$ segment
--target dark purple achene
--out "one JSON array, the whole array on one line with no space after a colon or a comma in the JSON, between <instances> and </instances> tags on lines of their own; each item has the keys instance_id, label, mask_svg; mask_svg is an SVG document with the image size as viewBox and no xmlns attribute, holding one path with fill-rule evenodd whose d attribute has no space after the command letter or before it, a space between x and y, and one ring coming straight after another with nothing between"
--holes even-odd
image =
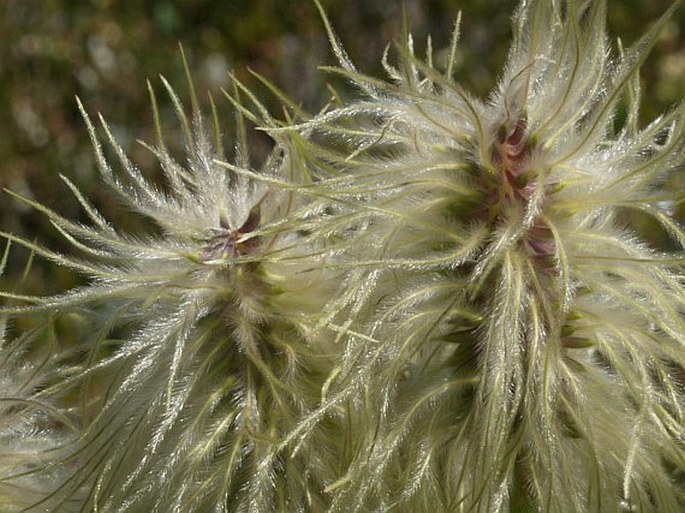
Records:
<instances>
[{"instance_id":1,"label":"dark purple achene","mask_svg":"<svg viewBox=\"0 0 685 513\"><path fill-rule=\"evenodd\" d=\"M536 187L535 180L532 180L533 171L530 167L532 144L527 132L527 123L525 119L519 119L514 122L507 122L502 125L499 139L494 145L492 157L494 163L499 172L497 200L498 203L506 198L512 201L529 201ZM526 249L537 268L546 273L554 272L555 264L555 243L553 233L544 221L538 218L528 230L523 240Z\"/></svg>"},{"instance_id":2,"label":"dark purple achene","mask_svg":"<svg viewBox=\"0 0 685 513\"><path fill-rule=\"evenodd\" d=\"M259 208L256 208L251 211L246 220L238 229L231 229L225 219L222 219L220 223L221 227L211 231L212 235L208 239L200 256L203 261L205 261L236 258L248 254L258 246L259 242L259 237L250 237L244 240L240 240L246 235L252 232L259 226L260 218Z\"/></svg>"}]
</instances>

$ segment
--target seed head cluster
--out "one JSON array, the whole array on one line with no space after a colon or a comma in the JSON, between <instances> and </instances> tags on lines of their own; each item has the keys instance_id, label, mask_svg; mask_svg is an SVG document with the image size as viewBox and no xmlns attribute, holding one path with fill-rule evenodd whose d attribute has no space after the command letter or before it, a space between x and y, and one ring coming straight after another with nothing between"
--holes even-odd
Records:
<instances>
[{"instance_id":1,"label":"seed head cluster","mask_svg":"<svg viewBox=\"0 0 685 513\"><path fill-rule=\"evenodd\" d=\"M101 176L129 207L154 225L149 235L130 235L115 228L65 179L91 223L76 223L27 198L22 199L45 214L82 256L63 255L9 233L4 237L89 278L87 285L49 298L3 293L13 305L0 311L7 318L76 316L89 326L72 352L52 348L40 364L46 339L59 337L51 322L0 346L0 384L7 382L0 403L0 504L18 511L96 511L100 513L425 512L679 513L685 506L685 282L683 274L685 231L674 213L685 198L685 105L680 104L647 125L639 123L639 69L676 4L634 45L612 52L605 31L607 2L523 0L513 18L514 38L500 82L487 99L477 99L453 78L458 64L459 17L443 65L418 57L408 33L381 57L388 78L369 77L355 68L317 1L339 67L327 69L347 80L353 91L336 95L322 111L311 116L271 86L284 103L285 120L275 118L237 78L225 96L237 112L235 158L225 156L217 114L208 122L200 111L190 78L191 116L165 81L186 144L184 160L167 148L152 92L158 141L150 146L166 183L155 186L128 158L102 118L98 130L82 107ZM258 167L249 158L246 124L253 124L273 139L272 154ZM629 220L636 214L649 221L644 225L669 237L669 246L658 246Z\"/></svg>"}]
</instances>

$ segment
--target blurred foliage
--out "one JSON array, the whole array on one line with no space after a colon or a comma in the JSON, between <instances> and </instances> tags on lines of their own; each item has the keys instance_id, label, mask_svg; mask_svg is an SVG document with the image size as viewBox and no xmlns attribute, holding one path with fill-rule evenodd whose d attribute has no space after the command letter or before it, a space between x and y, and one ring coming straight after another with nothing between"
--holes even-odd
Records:
<instances>
[{"instance_id":1,"label":"blurred foliage","mask_svg":"<svg viewBox=\"0 0 685 513\"><path fill-rule=\"evenodd\" d=\"M142 168L151 169L153 160L135 140L154 140L146 79L160 92L159 73L165 76L184 99L186 90L178 44L183 44L198 92L209 90L218 98L222 87L228 87L228 70L260 91L259 82L248 73L248 67L262 74L307 108L316 111L327 101L326 80L336 80L319 72L316 66L334 63L324 31L313 3L305 0L3 0L0 9L0 185L36 199L68 217L77 218L82 215L59 175L64 173L118 224L123 213L99 183L85 126L76 108L75 95L81 98L91 114L102 112L120 141ZM402 33L402 19L406 19L421 54L425 49L426 35L431 34L436 62L444 57L458 9L462 9L461 64L457 77L475 93L484 96L496 83L510 38L509 20L516 3L512 0L323 0L324 5L349 54L363 71L382 76L380 60L385 44ZM647 121L681 98L685 87L685 9L680 9L666 31L643 71L644 117ZM621 36L625 45L638 38L669 4L668 0L609 0L609 32ZM52 248L66 250L67 246L42 216L5 194L0 201L1 229L37 239ZM33 267L27 288L53 292L74 285L76 278L62 270L38 264ZM15 250L14 268L18 269L27 255ZM226 103L219 101L228 125L231 118ZM266 100L270 108L278 110L277 102ZM167 101L163 118L171 119Z\"/></svg>"}]
</instances>

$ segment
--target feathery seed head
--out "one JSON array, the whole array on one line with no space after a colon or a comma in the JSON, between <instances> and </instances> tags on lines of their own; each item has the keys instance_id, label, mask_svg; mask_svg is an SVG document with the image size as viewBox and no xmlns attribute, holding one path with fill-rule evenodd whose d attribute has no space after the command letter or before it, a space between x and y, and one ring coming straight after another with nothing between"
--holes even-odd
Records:
<instances>
[{"instance_id":1,"label":"feathery seed head","mask_svg":"<svg viewBox=\"0 0 685 513\"><path fill-rule=\"evenodd\" d=\"M79 388L89 420L80 438L51 452L51 462L75 467L75 474L52 488L51 501L64 504L76 497L85 497L83 505L102 512L147 511L270 511L278 497L286 497L293 508L316 499L299 485L288 484L285 473L305 475L302 458L283 461L273 443L294 420L308 402L316 399L320 363L305 359L311 352L298 325L307 314L300 306L318 301L310 296L318 289L308 288L313 266L299 262L306 245L296 244L296 225L289 224L290 193L278 187L290 180L282 148L276 148L259 173L250 169L242 121L247 110L238 106L238 140L235 165L226 161L218 141L211 141L193 94L193 118L188 120L175 94L165 82L186 139L186 164L180 164L166 147L158 119L156 97L151 94L159 136L157 146L148 146L159 162L167 185L163 190L146 180L114 139L105 121L99 119L122 172L114 173L87 114L81 106L95 150L98 168L106 183L136 212L153 221L162 232L145 238L119 232L67 181L91 220L91 227L74 223L40 205L24 199L42 211L76 248L88 255L86 259L60 255L32 243L10 236L38 253L87 275L92 283L54 298L16 298L38 303L27 309L64 310L76 306L101 312L93 317L100 320L89 340L89 358L71 369L69 381L56 394ZM215 134L221 133L215 118Z\"/></svg>"},{"instance_id":2,"label":"feathery seed head","mask_svg":"<svg viewBox=\"0 0 685 513\"><path fill-rule=\"evenodd\" d=\"M32 475L46 460L44 453L57 447L63 438L58 429L51 428L51 412L54 408L32 396L42 384L36 374L36 367L27 362L23 362L16 349L3 342L0 346L0 423L0 509L10 512L20 511L41 499L48 490L50 485L46 480L46 476L39 477ZM2 331L4 336L4 321Z\"/></svg>"},{"instance_id":3,"label":"feathery seed head","mask_svg":"<svg viewBox=\"0 0 685 513\"><path fill-rule=\"evenodd\" d=\"M8 316L3 313L0 317L0 509L9 513L23 511L43 499L52 487L66 477L66 467L52 466L44 470L51 451L73 438L75 431L68 414L61 410L44 392L58 375L57 357L50 352L34 347L32 356L28 354L27 346L34 345L38 330L11 341L5 339L8 332ZM9 251L9 243L0 264L0 275L4 270ZM72 511L73 503L66 503L64 511Z\"/></svg>"},{"instance_id":4,"label":"feathery seed head","mask_svg":"<svg viewBox=\"0 0 685 513\"><path fill-rule=\"evenodd\" d=\"M397 46L398 65L382 60L391 80L385 83L358 73L327 24L341 73L362 92L362 99L328 110L300 128L311 135L312 146L305 152L312 174L320 176L321 202L330 215L321 220L331 234L331 263L349 269L339 301L333 305L345 318L348 305L354 305L356 328L345 329L348 346L341 368L356 369L355 378L335 380L336 400L351 399L360 385L376 398L382 420L372 410L354 417L358 430L373 432L359 458L351 457L343 486L335 487L334 511L357 511L391 506L422 512L438 496L446 510L507 511L512 503L543 511L679 511L683 492L672 480L669 468L683 469L683 359L685 296L682 280L684 230L663 207L684 201L683 191L663 188L685 162L685 118L682 104L644 128L638 126L639 68L675 4L641 40L611 59L605 33L606 2L523 2L514 19L514 40L500 85L486 102L474 98L452 79L459 26L456 30L445 74L415 56L411 36ZM628 209L647 214L679 244L671 253L650 246L620 220ZM617 108L627 104L626 121L616 129ZM393 479L412 486L391 492Z\"/></svg>"}]
</instances>

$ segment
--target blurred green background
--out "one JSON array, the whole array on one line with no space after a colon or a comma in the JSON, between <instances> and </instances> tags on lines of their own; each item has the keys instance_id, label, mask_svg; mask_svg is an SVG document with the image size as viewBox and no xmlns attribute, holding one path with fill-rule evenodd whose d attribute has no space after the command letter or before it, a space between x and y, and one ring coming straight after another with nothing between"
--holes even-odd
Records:
<instances>
[{"instance_id":1,"label":"blurred green background","mask_svg":"<svg viewBox=\"0 0 685 513\"><path fill-rule=\"evenodd\" d=\"M58 174L65 174L116 222L125 215L98 179L86 130L76 107L75 94L80 97L91 115L101 111L126 149L141 167L154 173L154 161L134 140L153 140L151 114L145 81L150 78L161 96L162 90L158 75L164 75L185 100L186 86L177 44L184 46L198 92L213 91L230 126L230 110L218 90L228 85L226 72L230 70L259 90L259 84L246 72L247 66L263 74L311 111L319 108L327 101L326 77L316 66L334 63L320 19L312 2L301 0L0 0L0 185L36 199L68 217L79 218L83 216ZM459 77L473 92L484 96L495 84L510 41L509 21L516 2L509 0L322 0L350 56L362 71L382 76L379 63L385 44L400 33L403 8L421 52L427 33L432 33L435 54L444 53L458 9L463 11ZM685 8L681 8L662 36L642 74L644 93L644 117L647 121L682 98L685 87ZM670 0L609 0L609 28L611 37L620 35L626 45L635 40L670 5ZM4 194L0 198L0 229L36 239L54 249L67 251L67 245L42 216ZM74 286L76 278L68 273L40 263L33 266L27 288L45 293ZM27 254L14 250L12 266L16 271ZM10 288L5 277L2 289ZM268 104L275 109L277 104L269 99ZM165 124L172 131L173 123Z\"/></svg>"}]
</instances>

